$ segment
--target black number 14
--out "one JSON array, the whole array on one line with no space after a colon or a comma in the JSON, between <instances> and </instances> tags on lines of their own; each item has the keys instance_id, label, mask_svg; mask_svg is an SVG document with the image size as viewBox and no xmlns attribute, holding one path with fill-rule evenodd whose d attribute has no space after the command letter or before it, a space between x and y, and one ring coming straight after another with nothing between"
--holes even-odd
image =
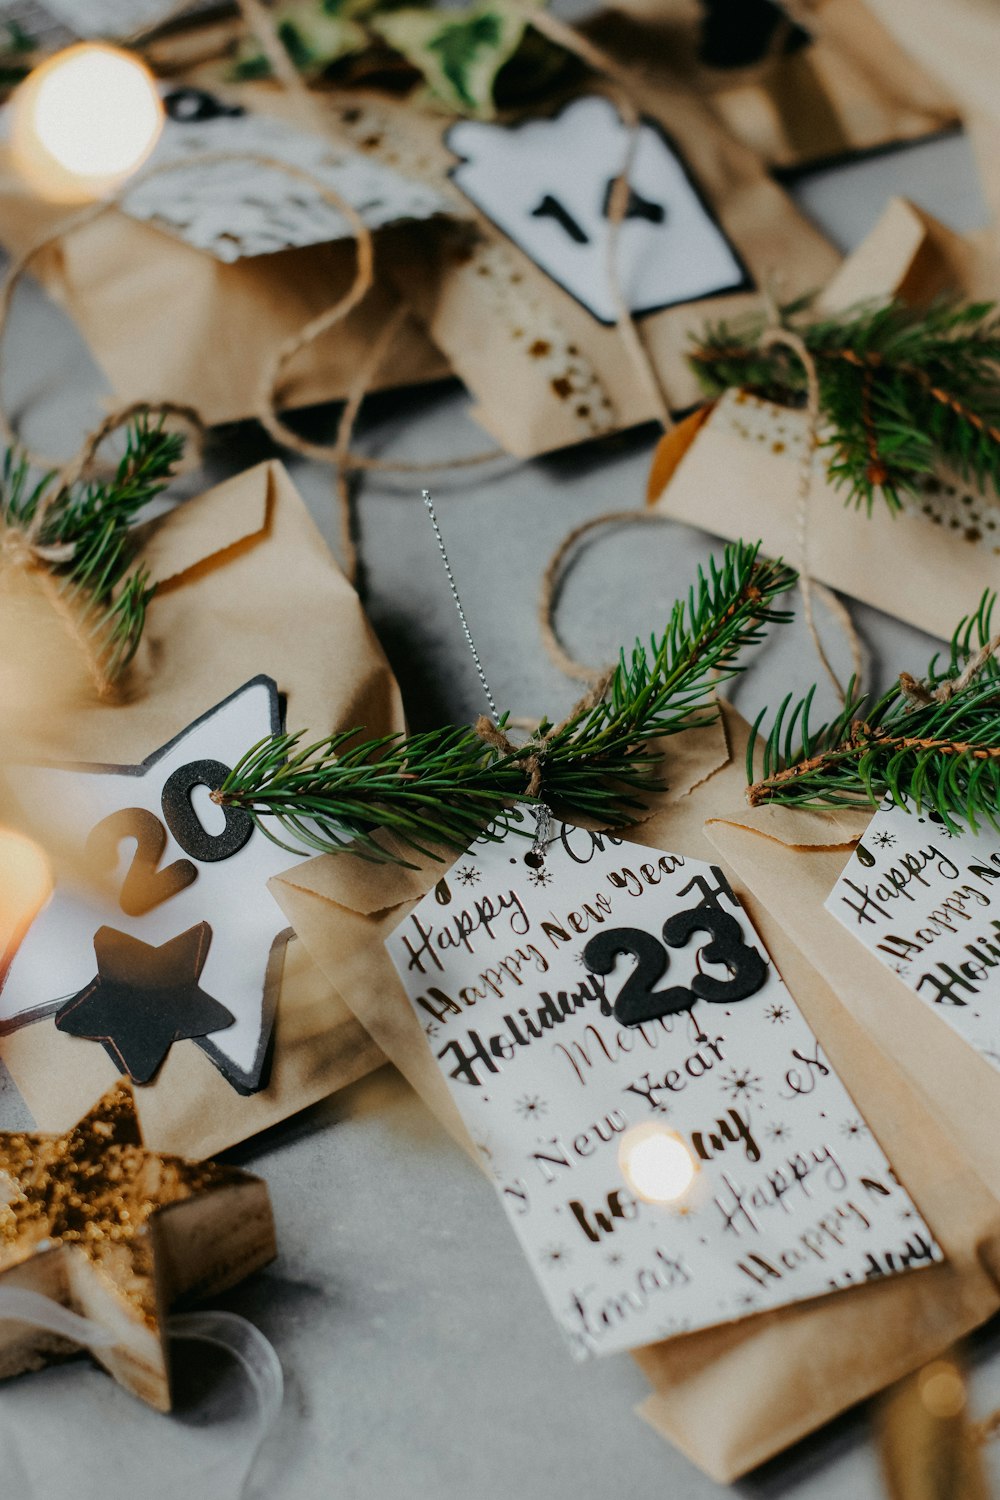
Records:
<instances>
[{"instance_id":1,"label":"black number 14","mask_svg":"<svg viewBox=\"0 0 1000 1500\"><path fill-rule=\"evenodd\" d=\"M600 933L589 941L584 951L584 964L593 972L604 977L612 973L620 956L633 955L638 965L625 981L614 1005L614 1013L621 1025L634 1026L691 1008L699 998L712 1003L733 1003L747 999L762 988L767 979L767 966L759 951L745 943L741 926L735 918L715 907L703 905L673 914L662 926L662 943L643 929L619 928ZM708 964L721 964L729 970L729 979L720 979L700 972L692 978L689 989L678 985L655 989L670 965L669 949L682 949L696 932L706 932L712 940L701 949L701 956Z\"/></svg>"}]
</instances>

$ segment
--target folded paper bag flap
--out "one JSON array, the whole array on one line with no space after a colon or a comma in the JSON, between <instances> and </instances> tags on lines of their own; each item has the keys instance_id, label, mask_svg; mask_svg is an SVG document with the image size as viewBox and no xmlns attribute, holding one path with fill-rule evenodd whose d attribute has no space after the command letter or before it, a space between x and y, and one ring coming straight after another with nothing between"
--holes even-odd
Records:
<instances>
[{"instance_id":1,"label":"folded paper bag flap","mask_svg":"<svg viewBox=\"0 0 1000 1500\"><path fill-rule=\"evenodd\" d=\"M900 1065L894 1036L874 1036L864 1017L851 1012L804 954L788 919L791 909L811 906L812 890L796 884L782 907L761 906L755 884L748 890L734 867L734 884L782 975L840 1077L945 1251L947 1262L899 1276L878 1277L847 1292L788 1307L637 1351L635 1357L656 1391L639 1409L646 1420L716 1479L727 1482L763 1462L840 1413L938 1354L995 1312L1000 1297L990 1258L1000 1252L1000 1203ZM733 828L734 839L810 868L828 852L844 862L845 849L797 853ZM743 862L749 880L756 867L752 858Z\"/></svg>"},{"instance_id":2,"label":"folded paper bag flap","mask_svg":"<svg viewBox=\"0 0 1000 1500\"><path fill-rule=\"evenodd\" d=\"M832 809L828 811L796 808L773 804L748 807L723 819L708 819L706 829L718 822L745 829L791 847L837 849L846 851L859 840L872 817L874 809ZM842 862L848 858L845 851Z\"/></svg>"},{"instance_id":3,"label":"folded paper bag flap","mask_svg":"<svg viewBox=\"0 0 1000 1500\"><path fill-rule=\"evenodd\" d=\"M176 584L190 571L264 531L275 487L282 473L282 465L272 460L225 481L202 495L187 501L163 518L150 524L142 539L142 557L159 589Z\"/></svg>"},{"instance_id":4,"label":"folded paper bag flap","mask_svg":"<svg viewBox=\"0 0 1000 1500\"><path fill-rule=\"evenodd\" d=\"M785 809L791 820L784 829L787 838L763 837L750 818L711 819L705 833L724 860L749 887L755 900L771 914L836 994L843 1009L859 1021L871 1046L880 1046L915 1084L965 1160L1000 1202L1000 1163L994 1146L1000 1132L1000 1080L997 1070L855 937L824 905L850 857L849 846L806 844L794 834L795 810Z\"/></svg>"},{"instance_id":5,"label":"folded paper bag flap","mask_svg":"<svg viewBox=\"0 0 1000 1500\"><path fill-rule=\"evenodd\" d=\"M892 198L876 225L837 271L818 298L818 308L826 314L840 314L865 303L872 303L896 296L916 305L929 302L938 296L964 287L972 274L973 250L965 239L906 198Z\"/></svg>"},{"instance_id":6,"label":"folded paper bag flap","mask_svg":"<svg viewBox=\"0 0 1000 1500\"><path fill-rule=\"evenodd\" d=\"M427 862L414 869L404 865L365 860L346 852L336 856L320 856L296 867L287 874L273 878L273 887L286 886L318 896L356 913L367 916L420 899L444 874L447 865Z\"/></svg>"}]
</instances>

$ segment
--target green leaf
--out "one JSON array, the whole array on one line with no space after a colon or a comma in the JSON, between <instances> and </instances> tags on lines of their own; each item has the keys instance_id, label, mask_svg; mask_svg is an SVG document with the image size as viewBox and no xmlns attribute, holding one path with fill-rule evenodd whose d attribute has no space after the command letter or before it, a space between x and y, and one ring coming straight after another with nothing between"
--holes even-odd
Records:
<instances>
[{"instance_id":1,"label":"green leaf","mask_svg":"<svg viewBox=\"0 0 1000 1500\"><path fill-rule=\"evenodd\" d=\"M434 99L457 113L489 118L494 112L493 88L498 73L519 47L527 23L523 10L494 3L458 11L403 9L370 17L370 27L422 74Z\"/></svg>"},{"instance_id":2,"label":"green leaf","mask_svg":"<svg viewBox=\"0 0 1000 1500\"><path fill-rule=\"evenodd\" d=\"M336 6L316 0L287 0L273 9L272 17L276 32L294 64L308 78L316 78L329 66L343 58L363 52L370 44L368 32L354 17L365 12L366 5L355 0L347 0ZM270 65L255 38L248 35L239 48L233 70L234 77L245 79L270 76Z\"/></svg>"}]
</instances>

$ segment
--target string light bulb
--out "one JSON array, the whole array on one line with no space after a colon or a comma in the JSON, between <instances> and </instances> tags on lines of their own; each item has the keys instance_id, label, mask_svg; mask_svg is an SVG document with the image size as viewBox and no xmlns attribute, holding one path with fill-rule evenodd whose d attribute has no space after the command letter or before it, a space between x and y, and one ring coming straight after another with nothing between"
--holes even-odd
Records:
<instances>
[{"instance_id":1,"label":"string light bulb","mask_svg":"<svg viewBox=\"0 0 1000 1500\"><path fill-rule=\"evenodd\" d=\"M685 1195L693 1184L698 1168L690 1150L679 1134L656 1122L651 1121L631 1128L621 1138L618 1154L619 1166L630 1189L643 1200L657 1204L675 1203Z\"/></svg>"},{"instance_id":2,"label":"string light bulb","mask_svg":"<svg viewBox=\"0 0 1000 1500\"><path fill-rule=\"evenodd\" d=\"M0 829L0 981L9 962L31 924L52 893L53 879L50 863L41 847L27 836L10 830Z\"/></svg>"},{"instance_id":3,"label":"string light bulb","mask_svg":"<svg viewBox=\"0 0 1000 1500\"><path fill-rule=\"evenodd\" d=\"M163 125L163 109L155 80L145 64L131 53L100 43L79 43L44 61L15 91L12 101L11 152L15 166L37 194L53 202L82 203L107 195L141 167L155 147Z\"/></svg>"}]
</instances>

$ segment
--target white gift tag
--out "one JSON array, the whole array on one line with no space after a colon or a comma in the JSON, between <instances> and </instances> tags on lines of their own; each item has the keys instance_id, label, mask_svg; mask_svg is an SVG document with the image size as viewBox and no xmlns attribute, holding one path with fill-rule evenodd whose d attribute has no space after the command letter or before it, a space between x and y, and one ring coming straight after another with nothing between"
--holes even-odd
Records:
<instances>
[{"instance_id":1,"label":"white gift tag","mask_svg":"<svg viewBox=\"0 0 1000 1500\"><path fill-rule=\"evenodd\" d=\"M49 825L54 840L82 850L111 877L112 894L96 900L92 891L58 885L27 931L0 980L0 1034L57 1014L77 996L85 1001L60 1028L105 1041L99 1027L88 1030L88 1013L109 996L94 987L102 977L151 965L150 985L162 987L175 959L192 985L180 998L185 1016L222 1022L217 1030L189 1034L237 1089L249 1093L261 1085L289 929L266 884L300 860L269 840L246 816L213 805L208 792L252 745L281 728L277 689L272 679L258 676L137 766L14 767L6 779L35 829ZM117 1029L108 1037L108 1050L128 1063L130 1031L143 1028L141 1008L148 996L137 988L133 995L110 996ZM229 1023L201 994L233 1016ZM147 1056L146 1036L138 1035L139 1053Z\"/></svg>"},{"instance_id":2,"label":"white gift tag","mask_svg":"<svg viewBox=\"0 0 1000 1500\"><path fill-rule=\"evenodd\" d=\"M952 835L936 813L906 811L887 798L873 818L825 905L867 948L987 1060L1000 1070L1000 833L988 827Z\"/></svg>"},{"instance_id":3,"label":"white gift tag","mask_svg":"<svg viewBox=\"0 0 1000 1500\"><path fill-rule=\"evenodd\" d=\"M123 197L121 207L133 217L154 223L226 263L292 248L332 242L354 234L346 218L309 183L253 160L209 163L192 160L189 166L139 180ZM327 185L355 209L370 231L407 220L422 220L455 211L455 205L433 187L404 176L361 152L339 147L278 120L244 111L202 91L184 88L165 95L168 115L149 169L213 152L242 153L285 161Z\"/></svg>"},{"instance_id":4,"label":"white gift tag","mask_svg":"<svg viewBox=\"0 0 1000 1500\"><path fill-rule=\"evenodd\" d=\"M709 864L556 823L540 868L525 861L530 841L514 830L498 842L479 839L387 939L387 947L468 1129L488 1163L505 1209L575 1357L610 1353L939 1260L942 1254L781 981L721 871Z\"/></svg>"},{"instance_id":5,"label":"white gift tag","mask_svg":"<svg viewBox=\"0 0 1000 1500\"><path fill-rule=\"evenodd\" d=\"M608 271L609 237L608 206L611 187L624 165L630 134L610 100L596 95L576 99L554 117L511 126L473 121L458 122L448 133L447 144L462 159L451 174L459 189L539 266L603 324L617 322L617 310ZM656 123L641 124L629 177L630 197L626 218L619 227L616 264L620 287L632 314L639 317L676 304L750 286L746 270L704 201L679 154Z\"/></svg>"}]
</instances>

